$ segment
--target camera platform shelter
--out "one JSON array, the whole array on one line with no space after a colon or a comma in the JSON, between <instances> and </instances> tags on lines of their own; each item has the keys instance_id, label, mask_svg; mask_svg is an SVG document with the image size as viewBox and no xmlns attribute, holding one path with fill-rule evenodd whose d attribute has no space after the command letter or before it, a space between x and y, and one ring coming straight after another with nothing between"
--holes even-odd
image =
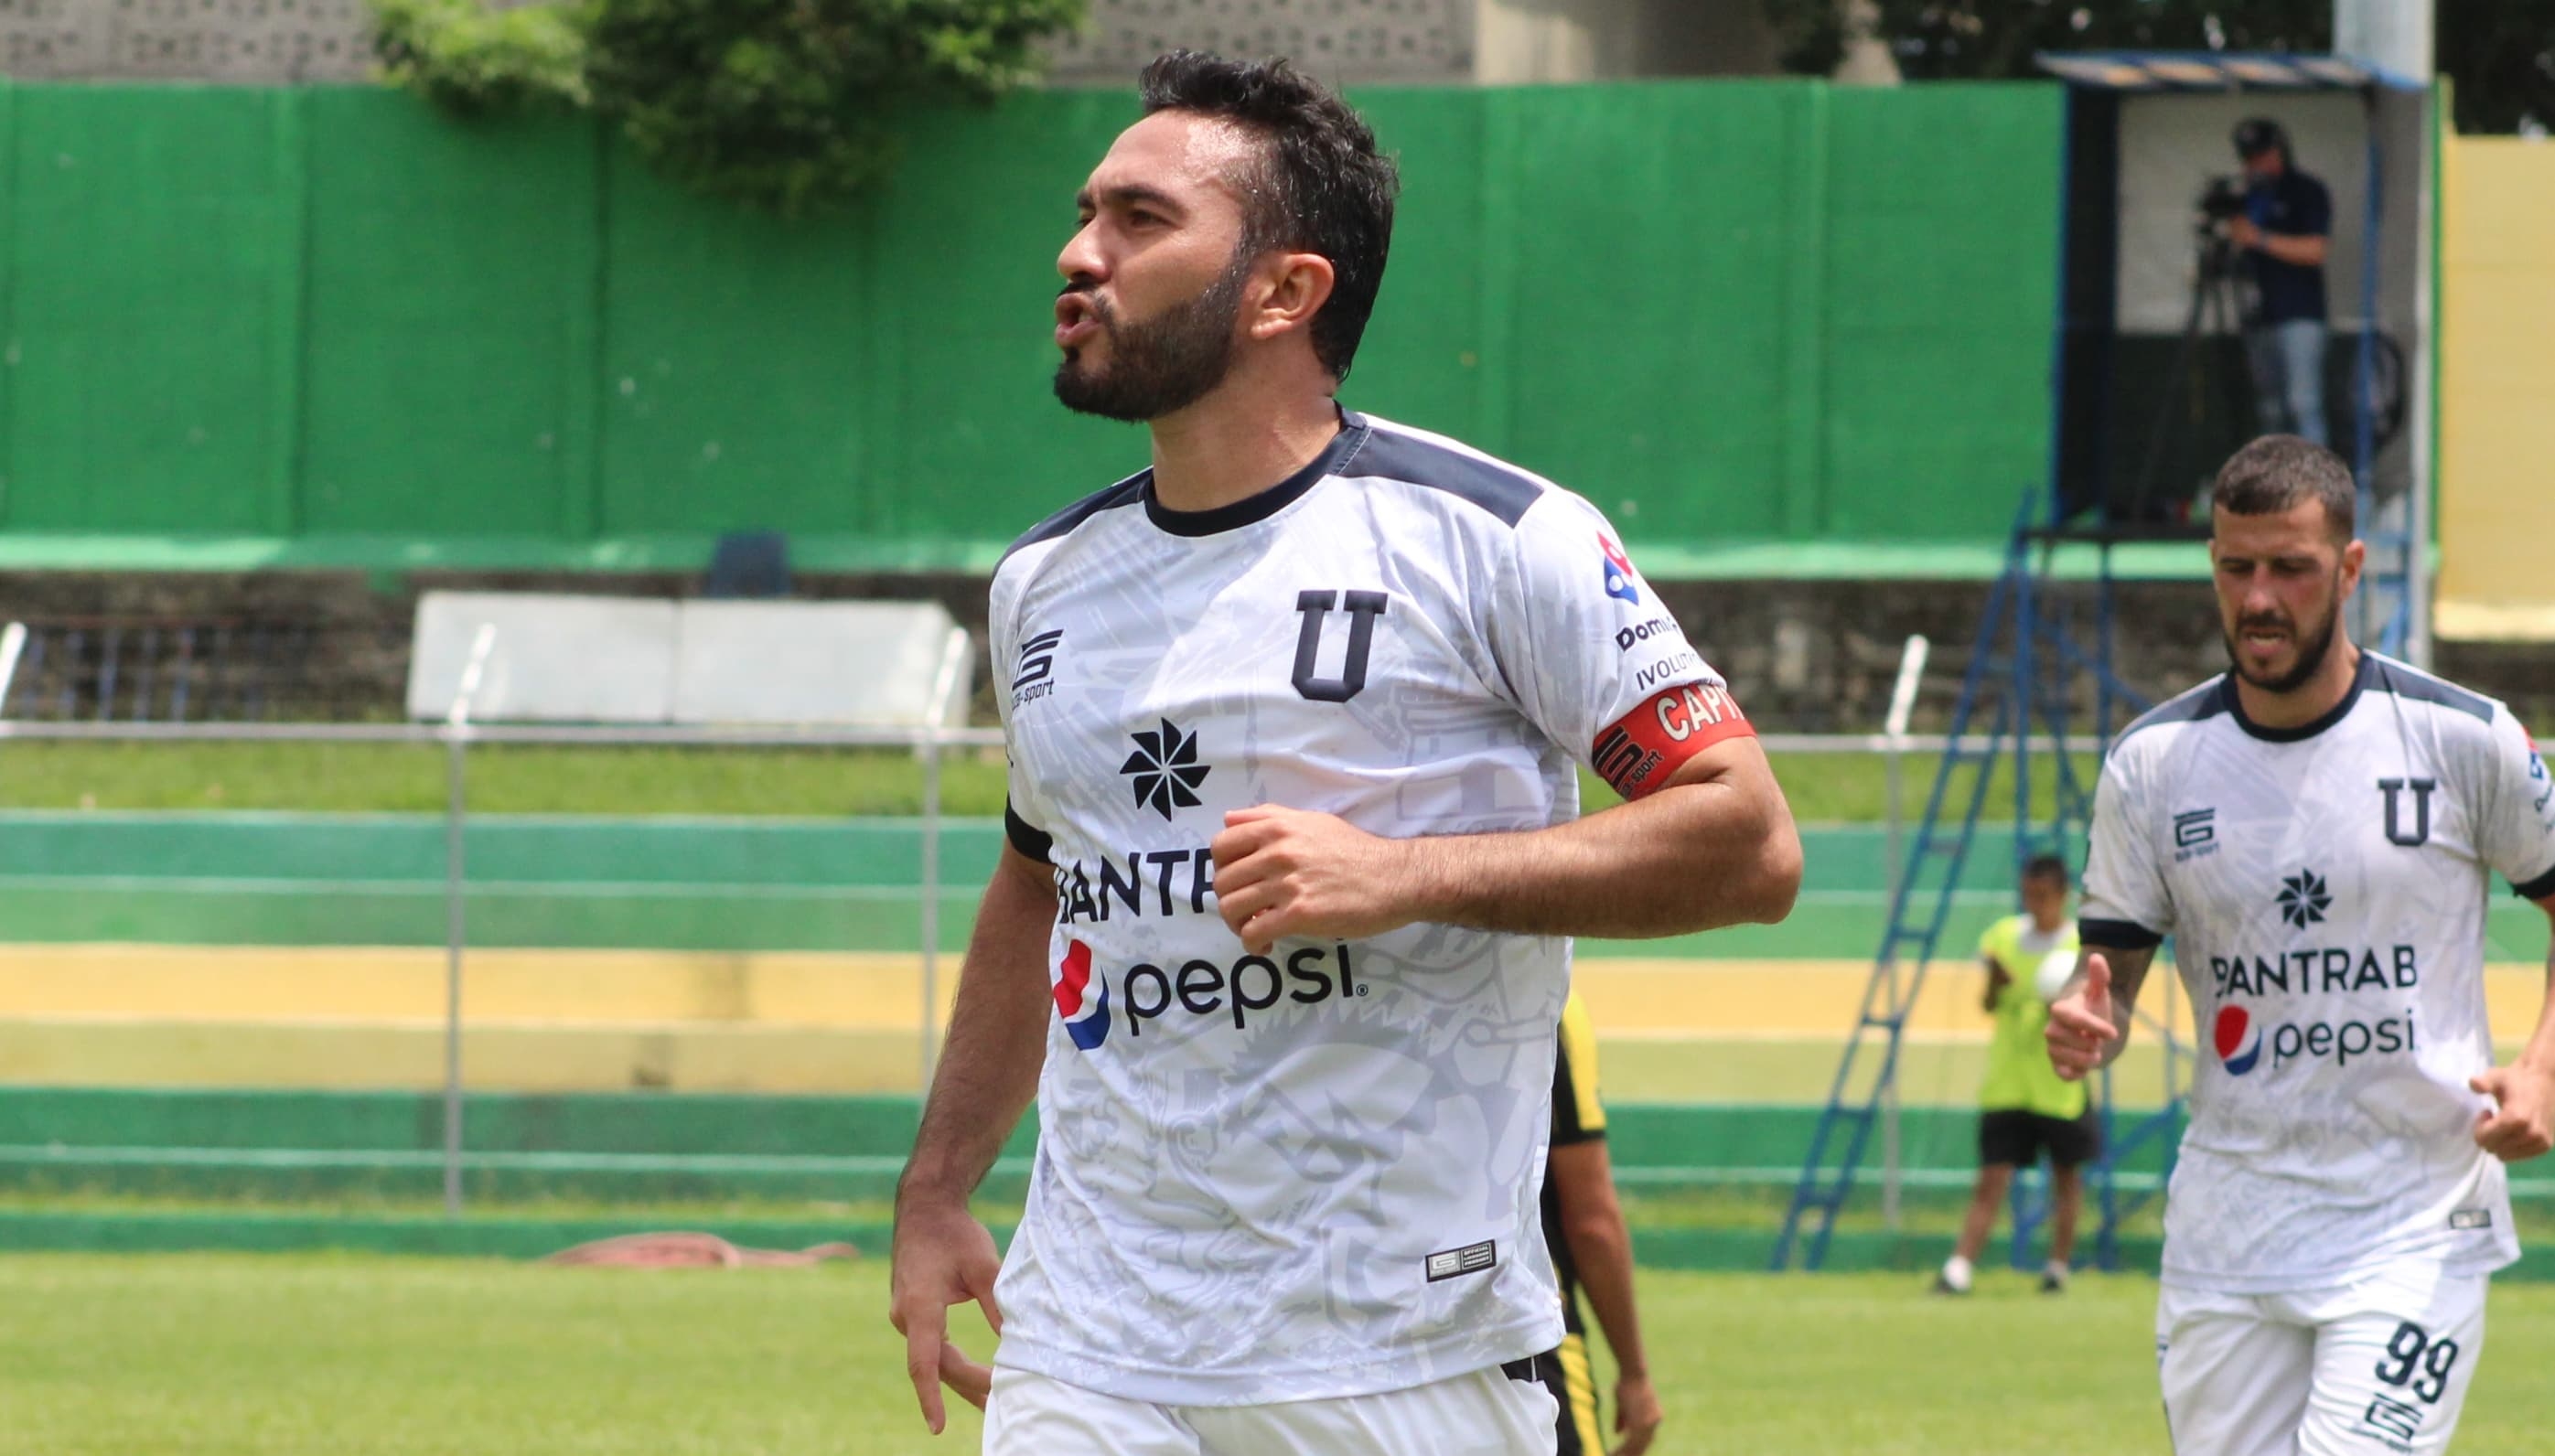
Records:
<instances>
[{"instance_id":1,"label":"camera platform shelter","mask_svg":"<svg viewBox=\"0 0 2555 1456\"><path fill-rule=\"evenodd\" d=\"M2370 560L2354 609L2353 636L2420 666L2428 661L2438 157L2442 111L2431 85L2334 55L2044 53L2038 63L2068 86L2050 480L2026 493L1980 626L1917 837L1892 890L1889 919L1771 1258L1773 1269L1817 1269L1875 1142L1895 1153L1899 1050L1958 896L2010 893L2027 860L2051 852L2082 870L2099 755L2148 700L2117 674L2115 583L2159 573L2186 579L2208 534L2205 503L2218 463L2264 428L2260 368L2247 349L2263 313L2262 285L2245 259L2250 186L2236 178L2241 149L2264 147L2263 120L2287 161L2317 172L2331 203L2321 261L2329 318L2315 373L2328 443L2354 467ZM2090 1262L2120 1268L2123 1225L2163 1192L2181 1128L2192 1055L2176 975L2166 975L2140 1018L2147 1052L2129 1088L2109 1068L2096 1092L2105 1150L2091 1176L2097 1211ZM2018 1268L2047 1209L2044 1178L2014 1179L2012 1253ZM2010 864L1970 866L1991 794L2010 799ZM1896 1158L1891 1156L1882 1203L1894 1232Z\"/></svg>"}]
</instances>

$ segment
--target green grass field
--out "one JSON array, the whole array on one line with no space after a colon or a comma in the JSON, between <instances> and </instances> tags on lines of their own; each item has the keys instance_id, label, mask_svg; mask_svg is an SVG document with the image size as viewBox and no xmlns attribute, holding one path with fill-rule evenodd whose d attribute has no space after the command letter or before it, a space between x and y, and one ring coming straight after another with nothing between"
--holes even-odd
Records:
<instances>
[{"instance_id":1,"label":"green grass field","mask_svg":"<svg viewBox=\"0 0 2555 1456\"><path fill-rule=\"evenodd\" d=\"M979 1425L965 1410L937 1442L923 1434L903 1377L900 1343L884 1322L885 1268L875 1264L810 1271L638 1273L357 1257L16 1257L0 1260L0 1453L480 1456L494 1452L869 1456L975 1451ZM1969 1301L1931 1299L1914 1276L1730 1276L1645 1274L1642 1289L1656 1379L1670 1417L1660 1451L1828 1456L1841 1452L1959 1456L2015 1450L2097 1456L2166 1449L2152 1370L2151 1281L2088 1276L2065 1298L2038 1297L2020 1275L1992 1275ZM2460 1456L2519 1456L2544 1450L2542 1372L2555 1362L2555 1286L2503 1284L2493 1292L2491 1345L2457 1444ZM982 1326L958 1323L984 1349Z\"/></svg>"},{"instance_id":2,"label":"green grass field","mask_svg":"<svg viewBox=\"0 0 2555 1456\"><path fill-rule=\"evenodd\" d=\"M257 810L323 812L430 812L445 804L445 754L433 746L304 743L88 743L32 740L0 745L0 809ZM918 809L921 777L911 754L877 751L605 748L498 745L473 750L468 761L470 806L476 812L826 816L912 813ZM1871 822L1886 817L1886 765L1868 754L1777 755L1774 766L1801 822ZM953 753L944 766L944 806L953 815L1000 815L1004 799L1004 768L998 752ZM1931 756L1910 755L1903 768L1905 812L1919 817L1936 762ZM1991 819L2010 814L2009 771L2001 765L1989 798ZM1613 791L1583 773L1583 797L1591 806L1616 801ZM2049 803L2050 766L2045 761L2035 770L2036 802Z\"/></svg>"}]
</instances>

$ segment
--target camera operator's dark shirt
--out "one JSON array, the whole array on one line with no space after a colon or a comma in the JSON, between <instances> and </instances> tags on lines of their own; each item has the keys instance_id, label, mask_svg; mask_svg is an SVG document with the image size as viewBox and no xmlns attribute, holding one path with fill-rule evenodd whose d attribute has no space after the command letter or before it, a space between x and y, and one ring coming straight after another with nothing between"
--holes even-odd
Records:
<instances>
[{"instance_id":1,"label":"camera operator's dark shirt","mask_svg":"<svg viewBox=\"0 0 2555 1456\"><path fill-rule=\"evenodd\" d=\"M2327 188L2317 180L2292 168L2271 182L2254 184L2247 194L2247 215L2263 233L2294 236L2330 236L2332 203ZM2327 310L2323 268L2286 263L2256 249L2247 254L2258 291L2258 323L2271 324L2300 319L2326 320Z\"/></svg>"}]
</instances>

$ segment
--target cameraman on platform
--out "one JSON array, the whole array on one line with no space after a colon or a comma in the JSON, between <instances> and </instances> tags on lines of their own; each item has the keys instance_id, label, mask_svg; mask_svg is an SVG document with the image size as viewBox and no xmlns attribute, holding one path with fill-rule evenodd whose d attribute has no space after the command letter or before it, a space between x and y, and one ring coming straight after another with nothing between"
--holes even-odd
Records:
<instances>
[{"instance_id":1,"label":"cameraman on platform","mask_svg":"<svg viewBox=\"0 0 2555 1456\"><path fill-rule=\"evenodd\" d=\"M2227 222L2227 239L2251 264L2256 303L2246 332L2261 433L2295 433L2321 445L2328 444L2323 368L2329 330L2323 268L2327 257L2331 216L2331 197L2323 182L2296 169L2284 130L2270 119L2254 118L2241 122L2232 135L2247 181L2244 211Z\"/></svg>"}]
</instances>

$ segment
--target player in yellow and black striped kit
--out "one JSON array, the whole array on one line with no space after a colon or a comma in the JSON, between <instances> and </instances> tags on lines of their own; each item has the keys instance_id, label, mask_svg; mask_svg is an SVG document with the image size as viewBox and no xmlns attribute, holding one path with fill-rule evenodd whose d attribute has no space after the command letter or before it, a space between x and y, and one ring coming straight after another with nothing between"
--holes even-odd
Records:
<instances>
[{"instance_id":1,"label":"player in yellow and black striped kit","mask_svg":"<svg viewBox=\"0 0 2555 1456\"><path fill-rule=\"evenodd\" d=\"M1594 1456L1609 1451L1602 1436L1599 1406L1580 1302L1583 1291L1617 1363L1615 1429L1621 1437L1614 1456L1638 1456L1649 1447L1661 1419L1660 1407L1649 1381L1633 1294L1633 1262L1629 1232L1614 1188L1598 1083L1594 1035L1585 1008L1575 993L1567 1000L1560 1022L1552 1103L1550 1152L1541 1198L1543 1230L1561 1291L1567 1333L1561 1346L1536 1358L1538 1378L1561 1399L1558 1456Z\"/></svg>"}]
</instances>

